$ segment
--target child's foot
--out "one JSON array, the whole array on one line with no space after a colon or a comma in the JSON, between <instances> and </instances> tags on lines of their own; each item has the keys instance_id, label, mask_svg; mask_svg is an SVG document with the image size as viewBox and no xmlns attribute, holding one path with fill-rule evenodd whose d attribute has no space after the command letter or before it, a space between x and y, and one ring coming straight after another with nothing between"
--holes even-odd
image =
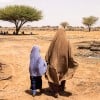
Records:
<instances>
[{"instance_id":1,"label":"child's foot","mask_svg":"<svg viewBox=\"0 0 100 100\"><path fill-rule=\"evenodd\" d=\"M36 94L32 94L32 95L34 98Z\"/></svg>"},{"instance_id":2,"label":"child's foot","mask_svg":"<svg viewBox=\"0 0 100 100\"><path fill-rule=\"evenodd\" d=\"M34 97L36 94L36 90L32 90L32 96Z\"/></svg>"},{"instance_id":3,"label":"child's foot","mask_svg":"<svg viewBox=\"0 0 100 100\"><path fill-rule=\"evenodd\" d=\"M40 89L40 93L43 93L43 89Z\"/></svg>"}]
</instances>

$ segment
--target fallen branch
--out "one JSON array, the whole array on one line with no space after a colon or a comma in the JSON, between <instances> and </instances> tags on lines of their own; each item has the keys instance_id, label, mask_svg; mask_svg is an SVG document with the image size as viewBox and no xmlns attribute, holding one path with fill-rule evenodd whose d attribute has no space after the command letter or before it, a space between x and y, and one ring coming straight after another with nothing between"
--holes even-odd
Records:
<instances>
[{"instance_id":1,"label":"fallen branch","mask_svg":"<svg viewBox=\"0 0 100 100\"><path fill-rule=\"evenodd\" d=\"M9 77L0 77L0 81L4 80L8 80L12 78L12 76L7 76Z\"/></svg>"}]
</instances>

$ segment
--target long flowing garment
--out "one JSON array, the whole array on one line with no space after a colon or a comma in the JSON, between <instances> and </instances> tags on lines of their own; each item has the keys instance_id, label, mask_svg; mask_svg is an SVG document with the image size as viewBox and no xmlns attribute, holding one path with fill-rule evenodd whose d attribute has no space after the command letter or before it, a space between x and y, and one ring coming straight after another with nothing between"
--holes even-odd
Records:
<instances>
[{"instance_id":1,"label":"long flowing garment","mask_svg":"<svg viewBox=\"0 0 100 100\"><path fill-rule=\"evenodd\" d=\"M72 74L73 75L78 64L76 63L78 62L75 62L72 56L70 44L68 39L67 39L65 30L61 29L59 29L53 39L50 45L46 55L45 57L46 61L48 64L48 66L46 74L49 84L56 84L54 85L58 86L63 83L65 83L64 81L69 78L72 78ZM71 71L70 75L69 72L69 71Z\"/></svg>"},{"instance_id":2,"label":"long flowing garment","mask_svg":"<svg viewBox=\"0 0 100 100\"><path fill-rule=\"evenodd\" d=\"M30 59L30 63L29 67L30 77L31 84L30 89L34 90L38 89L42 89L42 76L44 73L45 72L46 72L47 67L46 63L42 58L40 55L40 50L38 46L33 46L32 51L31 49Z\"/></svg>"}]
</instances>

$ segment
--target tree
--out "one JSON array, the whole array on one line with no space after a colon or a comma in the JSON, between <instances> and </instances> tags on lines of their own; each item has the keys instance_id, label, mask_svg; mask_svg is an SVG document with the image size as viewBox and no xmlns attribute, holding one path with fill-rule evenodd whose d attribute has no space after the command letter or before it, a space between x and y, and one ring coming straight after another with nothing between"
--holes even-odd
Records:
<instances>
[{"instance_id":1,"label":"tree","mask_svg":"<svg viewBox=\"0 0 100 100\"><path fill-rule=\"evenodd\" d=\"M90 17L83 17L83 24L87 26L90 33L91 29L91 27L94 23L95 25L95 23L98 19L99 18L92 16L88 16Z\"/></svg>"},{"instance_id":2,"label":"tree","mask_svg":"<svg viewBox=\"0 0 100 100\"><path fill-rule=\"evenodd\" d=\"M60 25L65 29L69 24L66 22L62 22Z\"/></svg>"},{"instance_id":3,"label":"tree","mask_svg":"<svg viewBox=\"0 0 100 100\"><path fill-rule=\"evenodd\" d=\"M42 18L42 14L40 10L39 12L36 8L29 7L31 6L18 5L14 5L12 6L8 6L4 8L1 8L0 11L0 20L2 20L10 22L15 24L16 30L15 34L18 35L19 32L21 28L24 24L28 22L37 21L41 19Z\"/></svg>"}]
</instances>

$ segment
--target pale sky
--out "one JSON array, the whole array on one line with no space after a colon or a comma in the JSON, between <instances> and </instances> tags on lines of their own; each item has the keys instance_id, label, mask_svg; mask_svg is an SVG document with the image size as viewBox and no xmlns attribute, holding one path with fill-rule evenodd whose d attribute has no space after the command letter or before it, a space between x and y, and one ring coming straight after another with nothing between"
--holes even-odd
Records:
<instances>
[{"instance_id":1,"label":"pale sky","mask_svg":"<svg viewBox=\"0 0 100 100\"><path fill-rule=\"evenodd\" d=\"M37 22L28 23L25 25L38 26L50 25L53 26L58 26L61 22L66 21L70 24L68 25L75 26L83 26L82 22L82 18L84 17L93 16L98 17L99 19L96 24L96 26L100 26L100 4L100 0L0 0L0 8L3 7L7 6L8 5L15 5L13 4L22 5L27 5L37 8L37 9L42 11L43 13L43 19ZM0 26L15 26L12 24L7 22L1 21L0 22Z\"/></svg>"}]
</instances>

